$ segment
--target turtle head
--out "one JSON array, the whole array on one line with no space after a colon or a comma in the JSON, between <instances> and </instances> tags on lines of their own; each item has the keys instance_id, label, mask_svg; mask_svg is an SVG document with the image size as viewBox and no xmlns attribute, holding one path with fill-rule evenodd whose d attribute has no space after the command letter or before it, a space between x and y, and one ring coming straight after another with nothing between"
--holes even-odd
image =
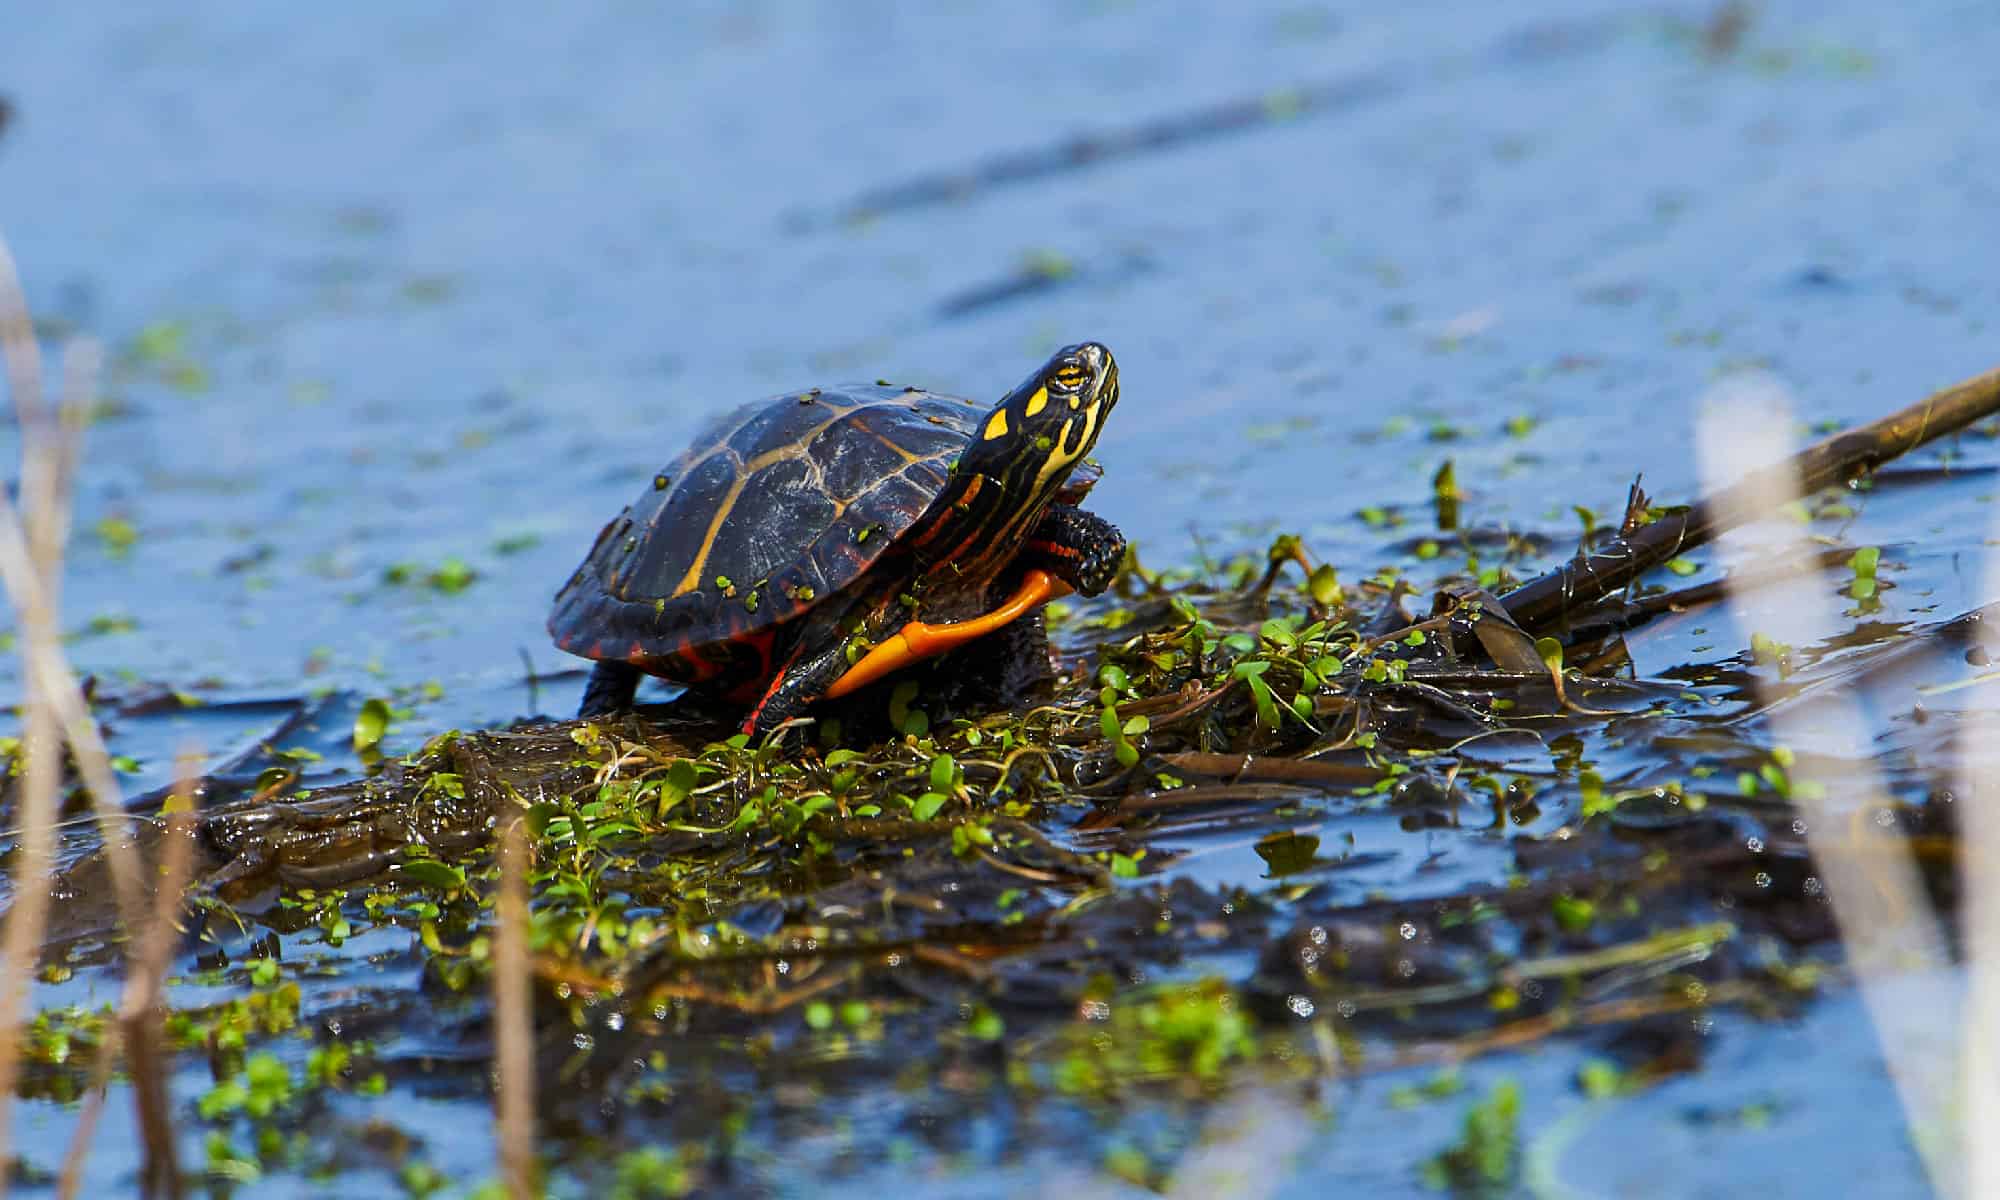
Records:
<instances>
[{"instance_id":1,"label":"turtle head","mask_svg":"<svg viewBox=\"0 0 2000 1200\"><path fill-rule=\"evenodd\" d=\"M1109 349L1099 343L1087 342L1063 348L998 403L979 428L973 443L960 458L959 471L982 475L1000 485L1010 504L1036 508L1053 496L1094 445L1103 421L1118 399L1118 368Z\"/></svg>"}]
</instances>

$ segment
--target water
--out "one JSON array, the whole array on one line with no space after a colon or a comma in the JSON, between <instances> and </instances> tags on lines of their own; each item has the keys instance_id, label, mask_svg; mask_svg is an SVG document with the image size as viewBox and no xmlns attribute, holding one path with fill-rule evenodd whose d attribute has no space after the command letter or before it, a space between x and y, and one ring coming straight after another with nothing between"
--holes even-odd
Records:
<instances>
[{"instance_id":1,"label":"water","mask_svg":"<svg viewBox=\"0 0 2000 1200\"><path fill-rule=\"evenodd\" d=\"M1259 549L1281 527L1358 579L1427 529L1431 474L1453 459L1472 523L1546 534L1560 555L1578 528L1572 502L1614 514L1634 473L1667 500L1694 492L1692 417L1715 381L1754 369L1789 387L1805 422L1859 422L1993 364L1991 226L2000 15L1978 3L1765 2L1726 51L1703 43L1710 10L1558 0L1532 10L1465 3L1405 9L1273 4L1173 12L1135 3L972 5L605 5L512 16L471 5L361 7L334 24L244 3L119 13L41 5L0 46L0 87L15 111L0 137L0 218L44 321L106 342L110 412L89 431L65 596L74 660L117 696L165 685L215 702L336 697L301 743L334 755L361 696L394 696L416 710L390 736L397 751L432 731L572 711L582 678L541 632L549 596L610 516L717 410L794 386L878 377L995 399L1057 344L1095 337L1120 355L1125 398L1097 450L1109 470L1093 501L1159 563ZM1718 1188L1779 1157L1801 1170L1756 1176L1773 1195L1817 1190L1849 1173L1827 1153L1869 1122L1847 1085L1874 1070L1868 1045L1794 1039L1769 1138L1692 1135ZM1886 623L1942 619L1975 606L1990 480L1969 478L1872 494L1850 538L1895 543ZM267 734L277 718L255 707L114 721L135 790L164 783L183 743L224 758ZM1768 1069L1779 1030L1728 1019L1711 1035L1729 1048L1684 1084L1718 1106ZM1106 160L1012 179L996 162L1162 121L1183 134ZM1642 674L1736 654L1742 634L1680 620L1634 641ZM1264 864L1225 838L1177 869L1204 882L1256 881ZM478 1109L445 1107L437 1129L469 1172L486 1159ZM1592 1192L1633 1185L1628 1148L1593 1138ZM1409 1182L1366 1172L1367 1136L1333 1138L1336 1177ZM1193 137L1192 117L1241 100L1269 117ZM1391 1123L1386 1158L1403 1165L1445 1134ZM1560 1047L1499 1068L1553 1082L1574 1067ZM28 1105L16 1122L31 1146L64 1128L63 1112ZM1465 847L1451 882L1492 878L1491 848ZM1672 1129L1676 1100L1655 1094L1619 1109ZM942 173L971 181L935 204L902 185ZM454 559L476 576L454 593L421 582ZM1314 1138L1301 1133L1300 1178L1319 1179ZM1406 518L1384 529L1357 515L1369 506ZM1917 1187L1907 1155L1883 1186ZM1991 444L1968 439L1965 458L1991 467ZM1804 1020L1836 1027L1837 999Z\"/></svg>"}]
</instances>

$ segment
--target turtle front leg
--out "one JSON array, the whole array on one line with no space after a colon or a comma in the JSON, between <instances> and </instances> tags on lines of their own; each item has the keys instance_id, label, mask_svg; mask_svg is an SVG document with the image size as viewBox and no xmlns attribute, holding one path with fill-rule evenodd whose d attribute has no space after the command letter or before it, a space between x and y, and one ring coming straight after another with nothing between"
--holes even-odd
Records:
<instances>
[{"instance_id":1,"label":"turtle front leg","mask_svg":"<svg viewBox=\"0 0 2000 1200\"><path fill-rule=\"evenodd\" d=\"M794 653L744 720L740 731L757 737L802 713L806 707L823 697L848 669L844 637L836 625L826 621L825 628L816 628L818 621L802 632L798 642L800 649Z\"/></svg>"},{"instance_id":2,"label":"turtle front leg","mask_svg":"<svg viewBox=\"0 0 2000 1200\"><path fill-rule=\"evenodd\" d=\"M843 653L836 652L828 666L830 678L816 685L826 698L838 699L920 659L939 656L997 631L1055 599L1074 591L1090 597L1102 593L1118 572L1126 544L1117 528L1094 514L1069 506L1052 505L1038 522L1015 561L1023 570L1014 591L989 612L966 620L935 624L913 620L879 642L850 667ZM782 678L773 688L773 697L787 683Z\"/></svg>"},{"instance_id":3,"label":"turtle front leg","mask_svg":"<svg viewBox=\"0 0 2000 1200\"><path fill-rule=\"evenodd\" d=\"M1102 593L1111 583L1123 561L1126 543L1117 527L1095 514L1069 505L1050 505L1031 532L1017 562L1048 571L1086 598Z\"/></svg>"}]
</instances>

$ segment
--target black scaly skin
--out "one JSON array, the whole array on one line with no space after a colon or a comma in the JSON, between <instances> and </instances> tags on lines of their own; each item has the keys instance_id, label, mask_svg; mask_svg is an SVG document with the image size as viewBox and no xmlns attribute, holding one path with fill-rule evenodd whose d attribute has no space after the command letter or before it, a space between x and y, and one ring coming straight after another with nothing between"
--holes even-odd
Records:
<instances>
[{"instance_id":1,"label":"black scaly skin","mask_svg":"<svg viewBox=\"0 0 2000 1200\"><path fill-rule=\"evenodd\" d=\"M754 713L754 732L761 734L801 714L807 706L822 696L851 666L846 653L846 638L834 613L822 610L808 616L798 636L796 656L784 667L781 679L759 704Z\"/></svg>"},{"instance_id":2,"label":"black scaly skin","mask_svg":"<svg viewBox=\"0 0 2000 1200\"><path fill-rule=\"evenodd\" d=\"M1050 505L1031 534L1019 562L1045 569L1086 597L1098 596L1109 586L1123 561L1126 543L1117 527L1098 515L1069 505Z\"/></svg>"},{"instance_id":3,"label":"black scaly skin","mask_svg":"<svg viewBox=\"0 0 2000 1200\"><path fill-rule=\"evenodd\" d=\"M578 713L579 718L597 717L627 710L633 707L637 688L644 675L638 668L621 661L607 660L597 662L587 683Z\"/></svg>"}]
</instances>

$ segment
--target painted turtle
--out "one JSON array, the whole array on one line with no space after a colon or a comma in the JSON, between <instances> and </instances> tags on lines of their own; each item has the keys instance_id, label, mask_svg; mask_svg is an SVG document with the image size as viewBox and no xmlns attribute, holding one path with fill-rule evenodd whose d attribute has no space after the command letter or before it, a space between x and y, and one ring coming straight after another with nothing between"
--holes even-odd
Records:
<instances>
[{"instance_id":1,"label":"painted turtle","mask_svg":"<svg viewBox=\"0 0 2000 1200\"><path fill-rule=\"evenodd\" d=\"M1123 555L1124 539L1113 525L1074 506L1099 473L1084 461L1118 396L1118 368L1106 347L1086 342L1061 350L988 411L968 400L884 384L806 390L750 404L717 423L601 532L587 557L556 596L548 628L558 647L596 662L579 715L590 716L630 707L642 674L655 675L748 706L743 730L764 733L822 698L838 698L913 661L961 646L1072 590L1093 596L1107 587Z\"/></svg>"}]
</instances>

